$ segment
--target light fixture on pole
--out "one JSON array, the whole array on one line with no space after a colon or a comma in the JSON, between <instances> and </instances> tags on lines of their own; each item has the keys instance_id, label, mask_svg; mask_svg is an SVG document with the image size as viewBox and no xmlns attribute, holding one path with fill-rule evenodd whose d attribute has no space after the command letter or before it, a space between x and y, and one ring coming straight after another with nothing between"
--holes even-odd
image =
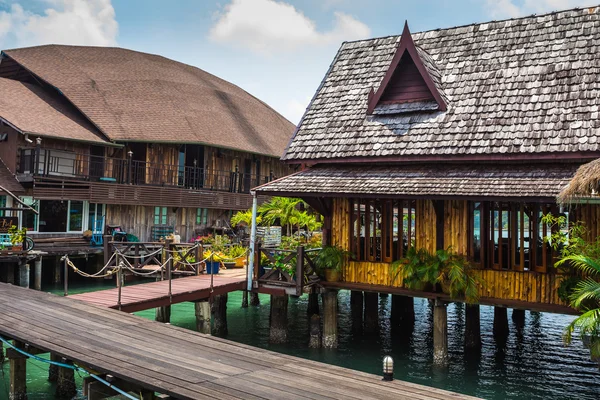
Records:
<instances>
[{"instance_id":1,"label":"light fixture on pole","mask_svg":"<svg viewBox=\"0 0 600 400\"><path fill-rule=\"evenodd\" d=\"M393 381L393 368L394 370L393 362L394 364L392 357L388 356L385 356L383 360L383 381Z\"/></svg>"}]
</instances>

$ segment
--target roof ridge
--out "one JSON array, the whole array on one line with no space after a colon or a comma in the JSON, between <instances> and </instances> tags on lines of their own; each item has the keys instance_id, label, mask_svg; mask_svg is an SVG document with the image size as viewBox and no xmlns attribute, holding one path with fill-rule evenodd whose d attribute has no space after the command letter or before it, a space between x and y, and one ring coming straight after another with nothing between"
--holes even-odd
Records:
<instances>
[{"instance_id":1,"label":"roof ridge","mask_svg":"<svg viewBox=\"0 0 600 400\"><path fill-rule=\"evenodd\" d=\"M412 33L412 36L432 32L445 31L462 28L493 23L522 20L524 19L539 18L545 17L550 15L566 13L574 11L580 11L593 8L595 9L600 8L600 3L595 5L591 5L587 7L579 7L562 10L557 10L541 14L532 14L520 17L507 18L496 20L490 20L481 22L477 22L449 27L431 29ZM349 43L356 43L376 40L393 38L397 38L401 36L399 32L398 34L394 34L370 38L353 40L343 41L342 44Z\"/></svg>"}]
</instances>

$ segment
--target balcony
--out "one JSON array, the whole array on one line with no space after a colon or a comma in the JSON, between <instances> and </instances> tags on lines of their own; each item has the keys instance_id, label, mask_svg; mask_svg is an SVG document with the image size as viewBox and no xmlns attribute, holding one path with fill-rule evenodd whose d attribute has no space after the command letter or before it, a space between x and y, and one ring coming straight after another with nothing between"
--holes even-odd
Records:
<instances>
[{"instance_id":1,"label":"balcony","mask_svg":"<svg viewBox=\"0 0 600 400\"><path fill-rule=\"evenodd\" d=\"M122 184L178 187L187 189L206 190L235 193L249 193L251 188L271 181L272 177L233 171L223 171L180 165L172 165L117 158L79 154L56 150L43 149L37 154L35 149L21 149L19 166L17 172L22 176L57 178L97 182L108 182Z\"/></svg>"}]
</instances>

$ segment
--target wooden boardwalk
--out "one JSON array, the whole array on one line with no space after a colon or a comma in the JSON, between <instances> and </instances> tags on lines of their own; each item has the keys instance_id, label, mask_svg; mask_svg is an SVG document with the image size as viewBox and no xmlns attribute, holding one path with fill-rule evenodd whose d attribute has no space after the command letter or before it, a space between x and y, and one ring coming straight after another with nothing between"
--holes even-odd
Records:
<instances>
[{"instance_id":1,"label":"wooden boardwalk","mask_svg":"<svg viewBox=\"0 0 600 400\"><path fill-rule=\"evenodd\" d=\"M213 277L213 287L211 292L211 275L202 275L173 279L171 286L171 299L169 295L169 284L168 280L125 286L121 288L121 311L132 312L184 302L207 299L212 295L224 294L234 291L246 289L246 278L242 275L232 276L218 274ZM115 288L67 296L70 298L82 301L102 307L118 309L118 288Z\"/></svg>"},{"instance_id":2,"label":"wooden boardwalk","mask_svg":"<svg viewBox=\"0 0 600 400\"><path fill-rule=\"evenodd\" d=\"M276 353L152 321L112 309L98 307L63 297L0 283L0 334L69 359L84 367L115 376L139 386L180 399L375 399L468 399L468 396L401 381L382 382L381 377L330 365Z\"/></svg>"}]
</instances>

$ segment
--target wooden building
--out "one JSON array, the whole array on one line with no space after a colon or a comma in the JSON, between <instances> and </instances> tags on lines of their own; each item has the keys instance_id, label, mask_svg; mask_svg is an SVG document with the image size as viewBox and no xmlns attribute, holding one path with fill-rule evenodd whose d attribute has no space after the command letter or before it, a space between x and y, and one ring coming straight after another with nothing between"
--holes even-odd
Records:
<instances>
[{"instance_id":1,"label":"wooden building","mask_svg":"<svg viewBox=\"0 0 600 400\"><path fill-rule=\"evenodd\" d=\"M250 188L289 174L295 167L280 163L279 159L293 132L293 125L270 107L236 86L197 68L158 56L117 48L51 45L2 51L0 62L0 176L18 186L16 193L39 211L39 216L26 212L19 221L35 237L81 237L85 230L102 230L104 224L118 225L143 241L152 241L174 230L185 241L205 231L219 230L227 226L231 213L251 207ZM10 198L1 195L0 201L10 203Z\"/></svg>"},{"instance_id":2,"label":"wooden building","mask_svg":"<svg viewBox=\"0 0 600 400\"><path fill-rule=\"evenodd\" d=\"M554 266L555 254L546 239L552 231L541 219L547 213L568 215L570 220L582 219L594 236L600 233L598 204L580 204L562 208L555 198L569 183L579 166L600 157L600 8L595 7L411 34L406 25L402 35L343 43L300 123L283 157L286 162L305 166L301 171L257 188L258 195L301 196L326 216L327 240L353 252L355 256L344 265L342 281L334 287L439 298L440 293L416 293L403 289L401 280L393 280L389 263L402 257L410 246L436 251L450 247L469 258L486 284L481 286L481 303L505 307L560 312L572 312L556 293L561 277Z\"/></svg>"}]
</instances>

